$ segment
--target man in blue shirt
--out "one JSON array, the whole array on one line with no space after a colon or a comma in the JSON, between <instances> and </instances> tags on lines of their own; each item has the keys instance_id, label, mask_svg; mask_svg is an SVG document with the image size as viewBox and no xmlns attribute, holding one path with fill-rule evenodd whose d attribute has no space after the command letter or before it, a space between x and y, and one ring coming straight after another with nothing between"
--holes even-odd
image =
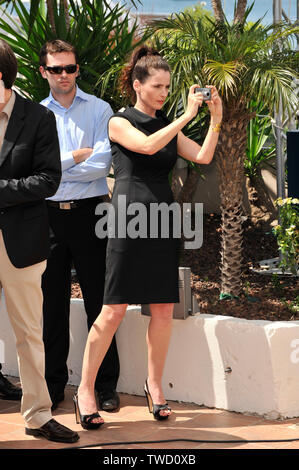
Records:
<instances>
[{"instance_id":1,"label":"man in blue shirt","mask_svg":"<svg viewBox=\"0 0 299 470\"><path fill-rule=\"evenodd\" d=\"M108 192L106 177L109 173L111 162L111 153L107 130L108 121L113 112L109 104L102 100L80 90L76 84L79 68L76 51L73 46L63 40L53 40L46 43L40 51L40 74L49 81L50 95L40 103L55 113L61 154L62 176L60 185L55 195L47 200L49 215L51 243L51 253L43 279L42 285L44 298L44 335L46 366L46 378L54 410L64 398L64 391L68 378L67 358L69 351L69 314L71 290L71 269L74 265L82 292L89 330L102 308L105 273L106 240L95 237L95 226L98 218L95 214L95 207L104 199ZM100 408L111 412L119 407L119 398L116 392L116 388L119 375L119 361L115 338L112 343L99 370L95 386L99 399Z\"/></svg>"}]
</instances>

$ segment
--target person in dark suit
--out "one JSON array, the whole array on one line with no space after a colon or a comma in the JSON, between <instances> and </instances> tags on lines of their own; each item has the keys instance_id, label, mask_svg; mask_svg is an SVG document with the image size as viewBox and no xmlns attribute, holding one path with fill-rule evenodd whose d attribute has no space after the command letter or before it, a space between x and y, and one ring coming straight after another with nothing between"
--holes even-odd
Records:
<instances>
[{"instance_id":1,"label":"person in dark suit","mask_svg":"<svg viewBox=\"0 0 299 470\"><path fill-rule=\"evenodd\" d=\"M37 437L41 437L60 442L76 442L79 438L78 434L62 425L52 418L51 409L52 404L44 375L44 347L42 337L42 301L41 278L46 266L46 260L49 254L49 231L45 199L56 192L61 176L60 153L55 118L53 114L43 106L25 99L11 89L17 74L17 60L10 46L4 41L0 39L0 77L2 89L0 108L0 294L3 287L8 314L15 334L21 384L23 393L21 404L21 412L25 422L25 433Z\"/></svg>"}]
</instances>

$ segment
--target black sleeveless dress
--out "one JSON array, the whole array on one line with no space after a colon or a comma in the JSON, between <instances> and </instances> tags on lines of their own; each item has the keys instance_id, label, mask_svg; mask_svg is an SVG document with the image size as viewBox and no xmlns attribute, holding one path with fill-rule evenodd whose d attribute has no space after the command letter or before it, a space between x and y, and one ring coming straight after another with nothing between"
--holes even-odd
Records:
<instances>
[{"instance_id":1,"label":"black sleeveless dress","mask_svg":"<svg viewBox=\"0 0 299 470\"><path fill-rule=\"evenodd\" d=\"M170 143L154 155L146 155L133 152L116 143L111 143L115 183L111 202L114 210L115 233L113 238L109 237L107 247L105 288L103 304L139 304L179 302L178 271L179 247L179 239L173 228L179 221L170 209L168 213L169 217L165 217L165 211L158 219L156 209L160 203L164 203L164 209L174 202L173 196L169 183L169 174L177 159L177 136ZM122 112L113 115L128 120L132 125L147 135L154 133L170 123L163 113L158 111L154 118L130 106ZM151 207L155 209L155 218L151 213ZM169 231L169 237L165 229L165 222Z\"/></svg>"}]
</instances>

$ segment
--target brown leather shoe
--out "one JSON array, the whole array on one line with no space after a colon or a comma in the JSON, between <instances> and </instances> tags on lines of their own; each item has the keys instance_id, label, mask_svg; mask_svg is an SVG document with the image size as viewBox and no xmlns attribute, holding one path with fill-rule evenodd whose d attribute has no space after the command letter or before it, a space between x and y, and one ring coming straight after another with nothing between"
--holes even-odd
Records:
<instances>
[{"instance_id":1,"label":"brown leather shoe","mask_svg":"<svg viewBox=\"0 0 299 470\"><path fill-rule=\"evenodd\" d=\"M79 441L79 437L78 433L73 431L57 422L55 419L51 419L51 420L41 427L36 429L25 428L25 434L30 435L37 437L43 437L49 440L57 442L69 443L73 443Z\"/></svg>"}]
</instances>

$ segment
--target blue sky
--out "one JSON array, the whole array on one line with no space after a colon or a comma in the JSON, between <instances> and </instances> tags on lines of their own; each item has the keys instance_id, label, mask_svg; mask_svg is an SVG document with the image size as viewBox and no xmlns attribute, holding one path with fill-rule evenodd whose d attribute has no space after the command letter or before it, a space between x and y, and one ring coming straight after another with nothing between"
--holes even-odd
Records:
<instances>
[{"instance_id":1,"label":"blue sky","mask_svg":"<svg viewBox=\"0 0 299 470\"><path fill-rule=\"evenodd\" d=\"M140 0L142 1L135 0L135 4L137 5L138 12L143 13L163 14L167 15L184 10L187 7L193 6L198 3L202 4L208 10L212 11L211 1L209 0L204 1L196 0ZM255 21L265 15L264 23L273 23L273 0L255 0L253 9L249 17L249 21ZM296 6L297 0L281 0L283 9L292 21L296 21ZM224 6L225 13L229 20L232 20L233 16L235 0L222 0L223 8ZM110 0L116 2L125 3L129 6L132 5L130 0ZM252 4L254 0L247 0L247 6ZM30 2L24 1L25 5L29 7ZM133 6L131 11L137 11Z\"/></svg>"},{"instance_id":2,"label":"blue sky","mask_svg":"<svg viewBox=\"0 0 299 470\"><path fill-rule=\"evenodd\" d=\"M196 0L141 0L141 4L136 0L136 4L138 5L138 11L144 13L165 14L169 14L183 10L187 7L195 5L198 3L204 4L205 9L212 11L211 1L208 0L203 2ZM266 14L264 22L268 23L272 23L273 17L273 0L256 0L251 14L249 20L254 21ZM282 7L294 22L296 18L296 0L282 0ZM233 16L234 6L235 0L222 0L225 12L229 20L231 20ZM249 0L246 5L251 5L253 2ZM125 3L130 4L130 0Z\"/></svg>"}]
</instances>

